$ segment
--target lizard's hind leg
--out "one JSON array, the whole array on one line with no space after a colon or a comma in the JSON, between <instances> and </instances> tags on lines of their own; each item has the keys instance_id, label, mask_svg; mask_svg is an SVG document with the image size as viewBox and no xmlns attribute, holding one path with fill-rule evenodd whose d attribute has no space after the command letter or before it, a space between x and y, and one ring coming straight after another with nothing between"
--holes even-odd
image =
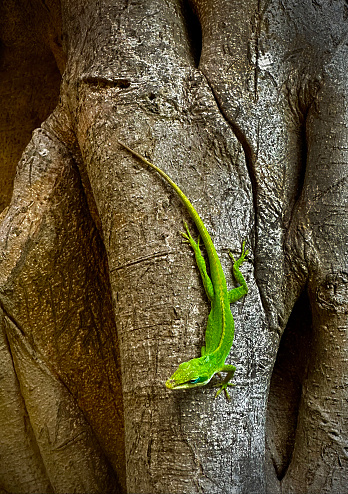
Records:
<instances>
[{"instance_id":1,"label":"lizard's hind leg","mask_svg":"<svg viewBox=\"0 0 348 494\"><path fill-rule=\"evenodd\" d=\"M200 238L199 236L197 242L194 241L190 233L188 226L186 222L184 222L184 227L185 225L186 233L181 231L181 235L185 238L185 242L189 243L195 254L196 261L201 275L205 291L210 301L212 301L214 297L214 290L213 285L207 271L206 263L199 246Z\"/></svg>"},{"instance_id":2,"label":"lizard's hind leg","mask_svg":"<svg viewBox=\"0 0 348 494\"><path fill-rule=\"evenodd\" d=\"M232 303L238 300L242 297L248 293L248 288L244 277L239 268L244 261L249 251L245 249L245 241L243 241L242 247L242 251L241 255L237 261L234 258L231 252L228 253L233 262L233 273L236 280L241 286L233 289L228 292L229 302Z\"/></svg>"}]
</instances>

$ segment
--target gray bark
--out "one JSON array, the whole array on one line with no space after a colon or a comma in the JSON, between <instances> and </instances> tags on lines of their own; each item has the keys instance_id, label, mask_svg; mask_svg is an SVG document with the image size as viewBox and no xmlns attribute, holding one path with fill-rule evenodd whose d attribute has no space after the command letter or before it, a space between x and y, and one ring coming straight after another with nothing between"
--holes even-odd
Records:
<instances>
[{"instance_id":1,"label":"gray bark","mask_svg":"<svg viewBox=\"0 0 348 494\"><path fill-rule=\"evenodd\" d=\"M32 138L18 164L11 201L6 191L0 227L0 280L1 344L0 426L4 440L0 445L0 487L6 492L76 492L286 494L348 493L347 442L347 252L347 51L348 13L345 1L214 1L149 0L145 2L64 0L32 6L32 23L46 27L37 30L63 73L58 106ZM232 307L237 329L228 362L237 366L230 404L221 396L215 401L213 386L178 392L168 391L163 384L181 362L200 355L209 307L192 253L181 241L182 220L188 221L188 214L170 187L117 144L118 138L165 170L191 200L210 232L225 272L229 288L233 286L228 249L237 257L246 238L251 251L242 269L250 289L247 296ZM5 170L13 177L12 161Z\"/></svg>"}]
</instances>

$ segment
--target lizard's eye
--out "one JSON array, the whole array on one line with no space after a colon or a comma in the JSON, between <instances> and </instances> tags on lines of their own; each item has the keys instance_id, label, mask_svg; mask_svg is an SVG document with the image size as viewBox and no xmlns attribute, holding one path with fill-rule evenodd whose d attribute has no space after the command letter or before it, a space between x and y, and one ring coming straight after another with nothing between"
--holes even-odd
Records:
<instances>
[{"instance_id":1,"label":"lizard's eye","mask_svg":"<svg viewBox=\"0 0 348 494\"><path fill-rule=\"evenodd\" d=\"M205 376L198 376L197 378L193 378L185 382L185 384L193 384L191 385L197 384L204 383L209 379Z\"/></svg>"},{"instance_id":2,"label":"lizard's eye","mask_svg":"<svg viewBox=\"0 0 348 494\"><path fill-rule=\"evenodd\" d=\"M195 384L199 382L200 381L200 377L197 377L199 378L189 380L190 385L191 384Z\"/></svg>"}]
</instances>

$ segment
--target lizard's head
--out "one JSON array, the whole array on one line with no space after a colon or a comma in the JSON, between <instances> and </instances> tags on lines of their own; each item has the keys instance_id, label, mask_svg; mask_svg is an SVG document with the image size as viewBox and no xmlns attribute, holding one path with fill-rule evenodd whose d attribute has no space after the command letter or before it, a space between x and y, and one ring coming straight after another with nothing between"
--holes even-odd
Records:
<instances>
[{"instance_id":1,"label":"lizard's head","mask_svg":"<svg viewBox=\"0 0 348 494\"><path fill-rule=\"evenodd\" d=\"M181 363L178 368L171 377L167 381L165 386L169 389L181 389L192 388L200 386L203 386L209 382L214 374L209 368L209 356L203 356L205 357L196 358L189 361Z\"/></svg>"}]
</instances>

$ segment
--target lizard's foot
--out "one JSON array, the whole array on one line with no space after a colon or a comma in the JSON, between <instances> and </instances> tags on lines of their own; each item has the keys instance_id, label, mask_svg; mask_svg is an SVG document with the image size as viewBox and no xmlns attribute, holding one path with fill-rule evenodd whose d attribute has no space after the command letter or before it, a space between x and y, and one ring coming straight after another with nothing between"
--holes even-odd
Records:
<instances>
[{"instance_id":1,"label":"lizard's foot","mask_svg":"<svg viewBox=\"0 0 348 494\"><path fill-rule=\"evenodd\" d=\"M189 243L192 248L195 251L193 252L200 251L199 247L200 237L198 236L197 244L196 242L195 242L190 233L188 226L186 222L184 222L184 226L186 230L186 234L185 232L180 232L183 238L185 239L184 242Z\"/></svg>"},{"instance_id":2,"label":"lizard's foot","mask_svg":"<svg viewBox=\"0 0 348 494\"><path fill-rule=\"evenodd\" d=\"M214 398L216 399L222 391L224 391L226 398L226 399L230 401L230 399L231 399L227 389L228 386L236 386L236 384L228 382L222 382L224 383L219 383L214 385L214 387L220 387L220 388L216 393Z\"/></svg>"},{"instance_id":3,"label":"lizard's foot","mask_svg":"<svg viewBox=\"0 0 348 494\"><path fill-rule=\"evenodd\" d=\"M244 240L242 244L242 251L240 256L238 260L236 261L231 251L229 251L229 255L233 262L235 264L239 267L241 266L249 252L249 248L245 250L246 241Z\"/></svg>"}]
</instances>

